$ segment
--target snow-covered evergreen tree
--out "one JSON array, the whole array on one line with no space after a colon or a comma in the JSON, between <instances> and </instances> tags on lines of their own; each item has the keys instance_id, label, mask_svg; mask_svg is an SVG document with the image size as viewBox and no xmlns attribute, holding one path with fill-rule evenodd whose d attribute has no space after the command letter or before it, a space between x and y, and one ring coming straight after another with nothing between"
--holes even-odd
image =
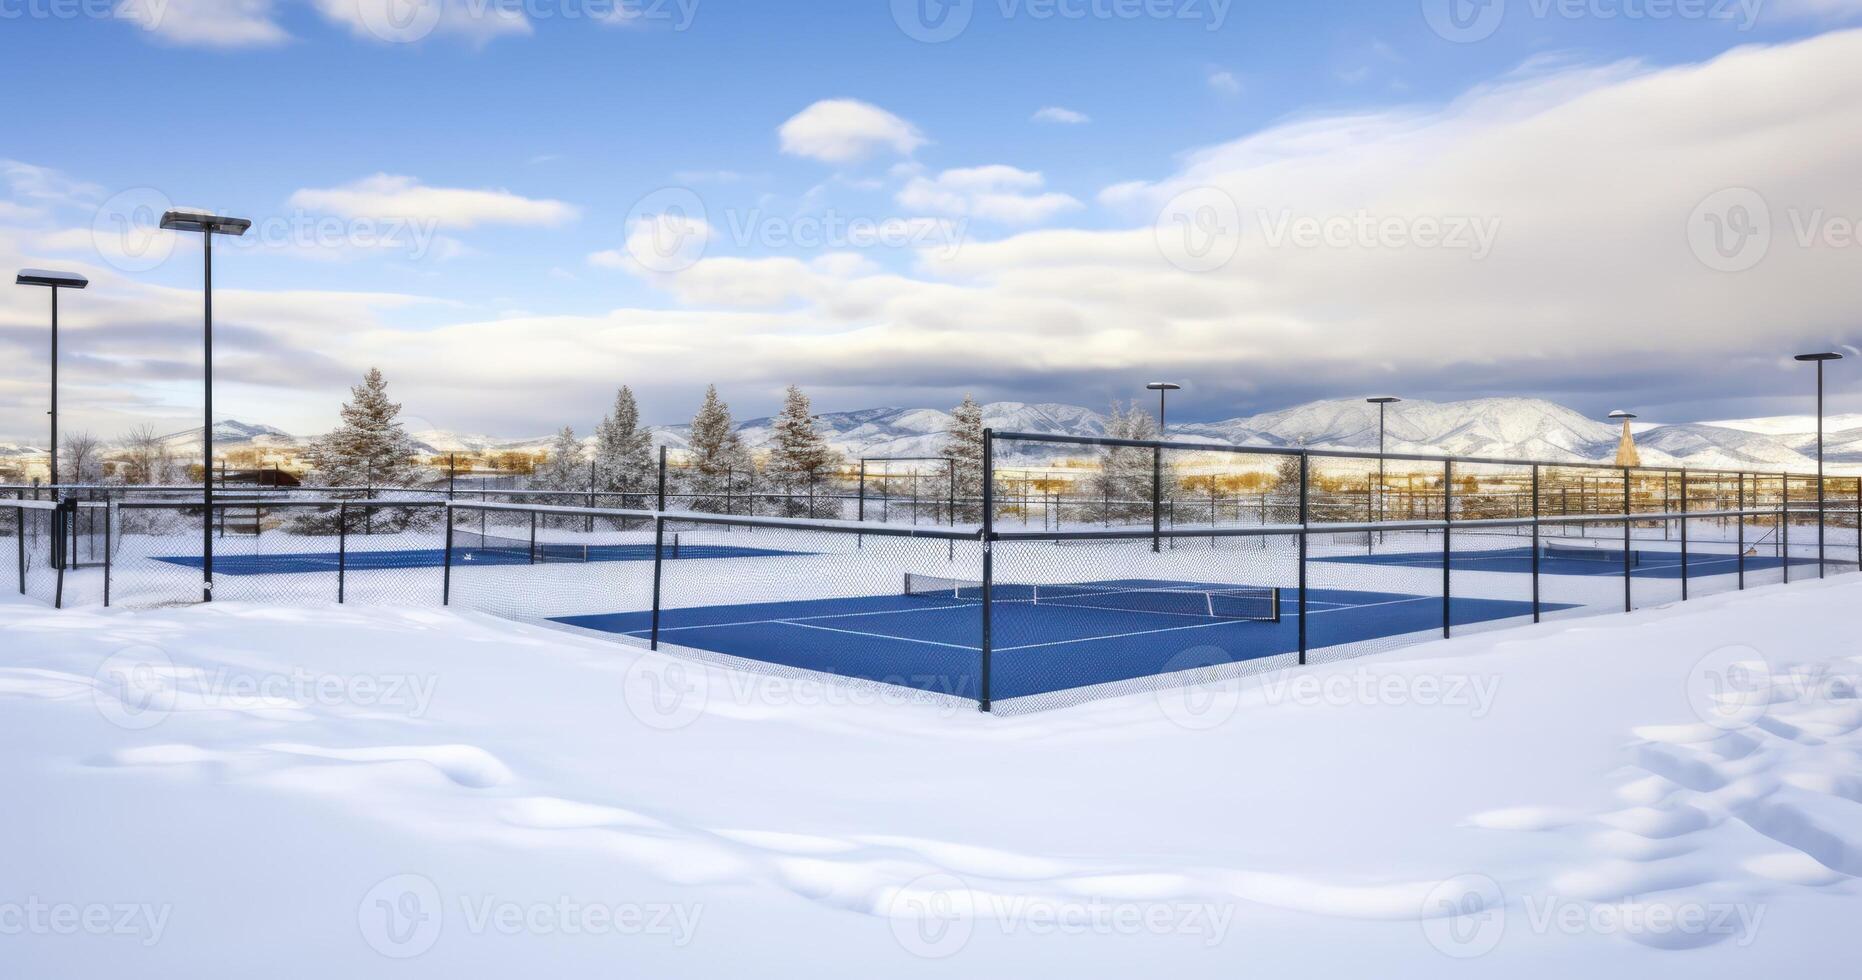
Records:
<instances>
[{"instance_id":1,"label":"snow-covered evergreen tree","mask_svg":"<svg viewBox=\"0 0 1862 980\"><path fill-rule=\"evenodd\" d=\"M983 476L984 422L982 407L970 394L966 394L962 402L951 411L952 420L945 432L941 455L953 461L960 520L978 520Z\"/></svg>"},{"instance_id":2,"label":"snow-covered evergreen tree","mask_svg":"<svg viewBox=\"0 0 1862 980\"><path fill-rule=\"evenodd\" d=\"M809 491L824 492L827 488L822 486L840 461L840 454L832 448L818 430L809 399L796 385L787 388L784 407L772 423L771 450L768 466L770 481L790 495L789 509L791 513L807 513Z\"/></svg>"},{"instance_id":3,"label":"snow-covered evergreen tree","mask_svg":"<svg viewBox=\"0 0 1862 980\"><path fill-rule=\"evenodd\" d=\"M640 426L637 404L629 387L623 386L618 391L613 409L598 427L595 448L596 490L642 495L655 489L656 465L652 450L650 434ZM623 502L627 506L641 506L645 501L634 499Z\"/></svg>"},{"instance_id":4,"label":"snow-covered evergreen tree","mask_svg":"<svg viewBox=\"0 0 1862 980\"><path fill-rule=\"evenodd\" d=\"M1169 451L1160 454L1149 448L1118 446L1101 446L1099 454L1099 470L1087 484L1093 505L1090 511L1095 518L1107 524L1137 524L1150 522L1154 492L1154 471L1162 464L1160 505L1166 506L1175 491L1174 462ZM1159 434L1156 419L1146 411L1114 401L1107 418L1106 434L1109 438L1157 441Z\"/></svg>"},{"instance_id":5,"label":"snow-covered evergreen tree","mask_svg":"<svg viewBox=\"0 0 1862 980\"><path fill-rule=\"evenodd\" d=\"M372 367L340 410L341 423L336 429L312 442L302 457L311 468L313 485L388 488L414 486L427 477L427 469L418 462L419 449L397 419L402 406L390 400L381 371ZM402 530L431 517L427 512L384 509L370 513L367 525L377 532ZM332 533L335 529L335 516L307 510L293 525L304 533Z\"/></svg>"},{"instance_id":6,"label":"snow-covered evergreen tree","mask_svg":"<svg viewBox=\"0 0 1862 980\"><path fill-rule=\"evenodd\" d=\"M751 475L752 463L739 434L727 404L721 401L714 385L708 386L705 398L693 420L689 445L691 460L685 483L688 491L694 495L690 505L694 510L723 513L728 505L727 496L742 493Z\"/></svg>"},{"instance_id":7,"label":"snow-covered evergreen tree","mask_svg":"<svg viewBox=\"0 0 1862 980\"><path fill-rule=\"evenodd\" d=\"M531 479L532 485L540 489L563 490L582 490L588 487L589 469L583 445L571 426L564 426L553 439L544 461L536 467Z\"/></svg>"}]
</instances>

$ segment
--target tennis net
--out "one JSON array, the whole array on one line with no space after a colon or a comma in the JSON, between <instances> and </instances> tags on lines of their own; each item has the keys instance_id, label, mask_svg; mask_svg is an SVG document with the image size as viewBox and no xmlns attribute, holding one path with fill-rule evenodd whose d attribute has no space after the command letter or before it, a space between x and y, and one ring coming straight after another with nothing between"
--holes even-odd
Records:
<instances>
[{"instance_id":1,"label":"tennis net","mask_svg":"<svg viewBox=\"0 0 1862 980\"><path fill-rule=\"evenodd\" d=\"M1624 551L1619 548L1596 548L1546 543L1543 547L1544 558L1575 561L1593 561L1620 565L1624 560ZM1631 550L1628 554L1630 565L1641 565L1641 551Z\"/></svg>"},{"instance_id":2,"label":"tennis net","mask_svg":"<svg viewBox=\"0 0 1862 980\"><path fill-rule=\"evenodd\" d=\"M594 561L617 560L644 552L650 554L654 547L653 542L593 544L548 541L488 534L464 530L455 530L453 544L456 553L496 556L515 562L550 563L580 563ZM679 558L679 534L665 535L665 557Z\"/></svg>"},{"instance_id":3,"label":"tennis net","mask_svg":"<svg viewBox=\"0 0 1862 980\"><path fill-rule=\"evenodd\" d=\"M997 582L992 587L991 602L1064 608L1081 608L1194 616L1208 618L1278 622L1281 617L1280 588L1271 587L1240 587L1213 589L1081 584L1022 584ZM982 582L906 573L905 594L911 596L940 597L979 603L983 598Z\"/></svg>"}]
</instances>

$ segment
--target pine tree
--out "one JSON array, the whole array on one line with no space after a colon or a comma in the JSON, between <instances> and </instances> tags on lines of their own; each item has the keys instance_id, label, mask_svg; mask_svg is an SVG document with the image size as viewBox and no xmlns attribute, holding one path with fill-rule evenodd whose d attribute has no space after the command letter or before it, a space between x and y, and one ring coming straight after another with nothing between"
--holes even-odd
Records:
<instances>
[{"instance_id":1,"label":"pine tree","mask_svg":"<svg viewBox=\"0 0 1862 980\"><path fill-rule=\"evenodd\" d=\"M612 412L598 426L595 450L596 490L641 495L654 487L655 463L653 458L650 433L640 427L638 409L631 389L623 385L618 391ZM625 504L638 507L639 500Z\"/></svg>"},{"instance_id":2,"label":"pine tree","mask_svg":"<svg viewBox=\"0 0 1862 980\"><path fill-rule=\"evenodd\" d=\"M322 486L387 487L413 487L426 477L426 469L417 462L419 450L397 419L402 405L390 401L381 371L372 367L340 410L341 424L333 431L315 440L304 453L304 461L313 469L313 482ZM370 513L369 526L374 530L400 531L432 517L426 511L385 509ZM307 510L294 526L307 533L334 533L335 516Z\"/></svg>"},{"instance_id":3,"label":"pine tree","mask_svg":"<svg viewBox=\"0 0 1862 980\"><path fill-rule=\"evenodd\" d=\"M787 388L784 407L772 423L772 446L769 464L771 481L791 495L788 506L791 513L807 512L806 498L840 461L840 454L831 447L820 433L808 398L796 385Z\"/></svg>"},{"instance_id":4,"label":"pine tree","mask_svg":"<svg viewBox=\"0 0 1862 980\"><path fill-rule=\"evenodd\" d=\"M588 482L588 466L584 454L584 448L571 426L564 426L552 441L543 464L536 467L531 479L531 484L541 489L562 490L585 490Z\"/></svg>"},{"instance_id":5,"label":"pine tree","mask_svg":"<svg viewBox=\"0 0 1862 980\"><path fill-rule=\"evenodd\" d=\"M690 447L691 461L687 486L693 495L692 509L709 512L724 512L728 504L728 497L742 490L748 479L751 463L728 407L718 396L715 385L710 385L691 426Z\"/></svg>"},{"instance_id":6,"label":"pine tree","mask_svg":"<svg viewBox=\"0 0 1862 980\"><path fill-rule=\"evenodd\" d=\"M1088 512L1104 523L1150 523L1154 497L1161 490L1160 506L1167 507L1176 489L1175 464L1170 451L1159 452L1150 448L1121 446L1102 446L1099 453L1099 471L1088 483L1093 505ZM1155 417L1135 406L1126 406L1115 401L1107 417L1106 436L1112 439L1157 441L1160 435ZM1155 471L1162 465L1161 486L1154 486Z\"/></svg>"},{"instance_id":7,"label":"pine tree","mask_svg":"<svg viewBox=\"0 0 1862 980\"><path fill-rule=\"evenodd\" d=\"M974 519L980 514L980 501L983 477L984 435L984 420L982 407L970 394L966 394L962 402L951 411L951 424L944 432L944 441L940 454L954 462L955 496L966 503L960 504L960 512L965 520Z\"/></svg>"}]
</instances>

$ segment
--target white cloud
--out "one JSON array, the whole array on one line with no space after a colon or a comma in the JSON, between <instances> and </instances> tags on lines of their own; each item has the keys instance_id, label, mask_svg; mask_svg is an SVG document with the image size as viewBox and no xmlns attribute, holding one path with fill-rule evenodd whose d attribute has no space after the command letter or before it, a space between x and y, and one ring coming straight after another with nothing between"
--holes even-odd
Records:
<instances>
[{"instance_id":1,"label":"white cloud","mask_svg":"<svg viewBox=\"0 0 1862 980\"><path fill-rule=\"evenodd\" d=\"M1206 76L1206 83L1213 91L1226 96L1238 96L1242 90L1242 86L1238 78L1231 72L1224 70L1211 69Z\"/></svg>"},{"instance_id":2,"label":"white cloud","mask_svg":"<svg viewBox=\"0 0 1862 980\"><path fill-rule=\"evenodd\" d=\"M1443 107L1399 108L1303 119L1189 153L1175 171L1101 192L1124 227L1041 229L924 253L912 275L888 274L841 258L702 258L684 270L641 278L688 307L497 319L456 315L409 330L396 317L446 311L432 298L226 289L216 297L216 316L241 329L222 411L309 432L334 423L330 405L366 366L379 363L410 410L453 427L528 434L600 414L618 382L635 383L654 421L688 416L698 391L714 380L743 412L768 409L752 401L793 381L811 387L825 408L894 403L972 386L985 396L1045 394L1096 405L1129 384L1134 364L1183 376L1203 389L1274 400L1388 387L1514 392L1563 383L1571 390L1611 387L1650 407L1683 391L1703 400L1802 384L1775 370L1778 353L1853 337L1855 246L1796 242L1793 219L1862 215L1862 144L1862 32L1840 32L1786 45L1745 47L1700 65L1567 67L1510 75ZM152 391L195 382L199 291L145 286L98 263L70 262L98 283L67 315L74 350L105 351L108 364L71 363L72 402L127 412ZM1408 220L1497 219L1501 235L1485 259L1441 249L1269 242L1262 219L1356 217ZM1686 230L1697 205L1724 188L1750 188L1769 204L1774 239L1765 261L1743 274L1714 271L1698 259ZM0 292L1 433L40 431L42 304L24 290ZM1164 203L1200 188L1219 189L1245 216L1233 258L1207 272L1189 272L1164 259ZM1038 175L1007 166L917 176L963 207L978 193L1040 194ZM49 235L0 225L0 267L33 265ZM629 252L617 249L586 261L640 271ZM509 307L543 308L544 300L519 296Z\"/></svg>"},{"instance_id":3,"label":"white cloud","mask_svg":"<svg viewBox=\"0 0 1862 980\"><path fill-rule=\"evenodd\" d=\"M1032 224L1046 220L1061 212L1081 208L1081 202L1067 194L1055 192L1038 193L1045 184L1041 173L1023 170L1007 165L991 165L979 167L945 170L934 179L921 176L911 178L896 196L901 207L919 211L973 217L1009 224Z\"/></svg>"},{"instance_id":4,"label":"white cloud","mask_svg":"<svg viewBox=\"0 0 1862 980\"><path fill-rule=\"evenodd\" d=\"M424 186L414 177L379 174L338 187L323 189L300 189L289 198L293 207L325 211L348 217L393 218L435 222L454 228L468 228L483 224L556 226L575 219L578 209L561 201L527 198L502 190L442 188Z\"/></svg>"},{"instance_id":5,"label":"white cloud","mask_svg":"<svg viewBox=\"0 0 1862 980\"><path fill-rule=\"evenodd\" d=\"M782 152L832 163L849 163L865 158L877 150L884 149L907 156L928 141L910 122L876 106L855 99L830 99L817 101L779 126Z\"/></svg>"},{"instance_id":6,"label":"white cloud","mask_svg":"<svg viewBox=\"0 0 1862 980\"><path fill-rule=\"evenodd\" d=\"M1031 117L1033 121L1040 122L1075 125L1090 122L1090 117L1083 113L1067 108L1055 106L1049 106L1038 110Z\"/></svg>"},{"instance_id":7,"label":"white cloud","mask_svg":"<svg viewBox=\"0 0 1862 980\"><path fill-rule=\"evenodd\" d=\"M274 45L289 40L289 35L275 22L272 0L122 0L115 9L116 16L132 23L162 40L181 45L222 48L232 48Z\"/></svg>"},{"instance_id":8,"label":"white cloud","mask_svg":"<svg viewBox=\"0 0 1862 980\"><path fill-rule=\"evenodd\" d=\"M500 37L533 34L533 28L523 11L504 4L474 0L311 0L319 12L330 21L348 28L351 34L361 39L387 43L417 43L435 34L450 35L480 46Z\"/></svg>"}]
</instances>

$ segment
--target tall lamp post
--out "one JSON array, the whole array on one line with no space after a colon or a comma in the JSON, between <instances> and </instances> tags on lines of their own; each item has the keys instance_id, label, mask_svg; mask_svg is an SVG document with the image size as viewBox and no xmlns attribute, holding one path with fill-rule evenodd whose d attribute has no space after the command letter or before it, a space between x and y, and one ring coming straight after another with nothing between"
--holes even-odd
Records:
<instances>
[{"instance_id":1,"label":"tall lamp post","mask_svg":"<svg viewBox=\"0 0 1862 980\"><path fill-rule=\"evenodd\" d=\"M217 215L197 210L180 209L166 212L161 218L160 227L165 230L197 232L203 235L204 279L204 387L203 462L203 513L202 530L203 552L203 602L212 601L213 574L212 554L213 503L213 448L212 425L213 358L212 353L212 275L211 242L214 235L242 236L250 227L251 220Z\"/></svg>"},{"instance_id":2,"label":"tall lamp post","mask_svg":"<svg viewBox=\"0 0 1862 980\"><path fill-rule=\"evenodd\" d=\"M1825 501L1823 435L1824 421L1824 362L1842 359L1843 354L1832 352L1821 352L1796 355L1795 360L1816 363L1817 394L1816 399L1817 433L1817 479L1819 579L1825 576ZM1785 562L1788 567L1789 557L1786 553Z\"/></svg>"},{"instance_id":3,"label":"tall lamp post","mask_svg":"<svg viewBox=\"0 0 1862 980\"><path fill-rule=\"evenodd\" d=\"M1378 467L1378 482L1376 494L1375 521L1381 523L1385 516L1384 497L1386 485L1385 460L1386 446L1386 413L1388 406L1402 400L1396 396L1382 395L1367 398L1365 402L1377 405L1379 414ZM1367 534L1367 548L1371 536Z\"/></svg>"},{"instance_id":4,"label":"tall lamp post","mask_svg":"<svg viewBox=\"0 0 1862 980\"><path fill-rule=\"evenodd\" d=\"M1162 448L1153 447L1153 553L1161 552L1162 468ZM1157 392L1159 399L1159 427L1158 438L1160 442L1164 439L1167 429L1166 400L1168 392L1182 389L1182 384L1170 382L1154 382L1146 384L1146 388Z\"/></svg>"},{"instance_id":5,"label":"tall lamp post","mask_svg":"<svg viewBox=\"0 0 1862 980\"><path fill-rule=\"evenodd\" d=\"M49 482L55 497L59 486L58 471L58 292L60 288L83 289L88 286L88 279L76 273L33 269L21 269L16 276L16 284L49 287L51 292L50 395L50 431Z\"/></svg>"}]
</instances>

